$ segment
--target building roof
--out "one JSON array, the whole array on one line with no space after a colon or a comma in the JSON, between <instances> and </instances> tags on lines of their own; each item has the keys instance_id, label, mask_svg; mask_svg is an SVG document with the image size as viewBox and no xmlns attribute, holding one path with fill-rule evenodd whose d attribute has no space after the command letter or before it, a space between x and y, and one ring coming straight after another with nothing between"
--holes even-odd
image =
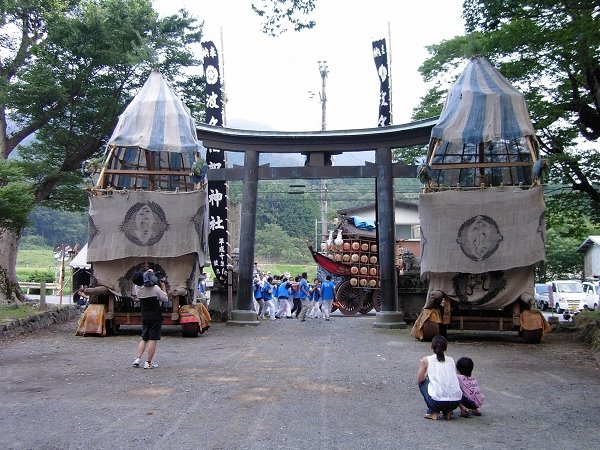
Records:
<instances>
[{"instance_id":1,"label":"building roof","mask_svg":"<svg viewBox=\"0 0 600 450\"><path fill-rule=\"evenodd\" d=\"M585 241L581 244L577 250L577 252L584 253L591 247L595 245L600 245L600 236L588 236Z\"/></svg>"}]
</instances>

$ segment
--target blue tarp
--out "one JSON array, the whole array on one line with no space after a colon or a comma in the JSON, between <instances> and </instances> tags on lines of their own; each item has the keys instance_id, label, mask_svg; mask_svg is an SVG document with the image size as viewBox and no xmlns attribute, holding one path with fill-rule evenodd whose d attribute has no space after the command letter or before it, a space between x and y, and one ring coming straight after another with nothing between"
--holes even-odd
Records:
<instances>
[{"instance_id":1,"label":"blue tarp","mask_svg":"<svg viewBox=\"0 0 600 450\"><path fill-rule=\"evenodd\" d=\"M523 94L510 84L508 80L484 58L477 57L470 60L463 72L449 91L444 107L437 124L432 130L432 138L448 142L460 144L476 144L484 142L503 140L512 140L535 135Z\"/></svg>"},{"instance_id":2,"label":"blue tarp","mask_svg":"<svg viewBox=\"0 0 600 450\"><path fill-rule=\"evenodd\" d=\"M352 219L355 226L359 229L368 230L368 231L372 231L376 229L375 222L371 220L367 219L357 216L353 216Z\"/></svg>"},{"instance_id":3,"label":"blue tarp","mask_svg":"<svg viewBox=\"0 0 600 450\"><path fill-rule=\"evenodd\" d=\"M130 103L120 117L117 125L108 143L117 147L138 147L146 150L158 152L194 153L200 150L201 146L196 137L196 127L190 111L168 84L159 72L153 71L140 91Z\"/></svg>"}]
</instances>

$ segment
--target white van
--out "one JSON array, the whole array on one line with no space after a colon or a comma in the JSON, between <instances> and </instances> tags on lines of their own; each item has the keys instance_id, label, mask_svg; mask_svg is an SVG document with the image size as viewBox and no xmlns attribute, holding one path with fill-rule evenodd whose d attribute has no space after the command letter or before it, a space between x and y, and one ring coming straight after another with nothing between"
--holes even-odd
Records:
<instances>
[{"instance_id":1,"label":"white van","mask_svg":"<svg viewBox=\"0 0 600 450\"><path fill-rule=\"evenodd\" d=\"M583 308L583 304L585 304L586 296L583 290L583 286L581 282L577 280L557 280L547 283L550 287L549 291L550 299L550 304L557 313L561 314L567 311L572 313Z\"/></svg>"},{"instance_id":2,"label":"white van","mask_svg":"<svg viewBox=\"0 0 600 450\"><path fill-rule=\"evenodd\" d=\"M583 289L586 296L585 303L589 310L593 310L597 309L600 302L600 283L597 281L584 281L583 284Z\"/></svg>"}]
</instances>

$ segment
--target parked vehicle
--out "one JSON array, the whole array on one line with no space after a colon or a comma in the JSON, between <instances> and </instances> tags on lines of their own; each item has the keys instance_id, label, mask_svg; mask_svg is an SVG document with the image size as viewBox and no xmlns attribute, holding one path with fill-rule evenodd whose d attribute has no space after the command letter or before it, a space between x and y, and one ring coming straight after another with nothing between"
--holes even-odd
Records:
<instances>
[{"instance_id":1,"label":"parked vehicle","mask_svg":"<svg viewBox=\"0 0 600 450\"><path fill-rule=\"evenodd\" d=\"M539 309L543 311L547 310L550 306L549 291L549 286L546 284L535 284L535 288L534 297L536 305Z\"/></svg>"},{"instance_id":2,"label":"parked vehicle","mask_svg":"<svg viewBox=\"0 0 600 450\"><path fill-rule=\"evenodd\" d=\"M548 283L549 289L551 307L558 313L561 314L567 311L572 313L583 308L586 299L586 295L583 290L583 284L578 280L556 280Z\"/></svg>"},{"instance_id":3,"label":"parked vehicle","mask_svg":"<svg viewBox=\"0 0 600 450\"><path fill-rule=\"evenodd\" d=\"M584 281L583 284L583 288L586 298L584 303L588 308L595 311L600 303L600 282L596 281ZM584 305L581 305L582 310Z\"/></svg>"}]
</instances>

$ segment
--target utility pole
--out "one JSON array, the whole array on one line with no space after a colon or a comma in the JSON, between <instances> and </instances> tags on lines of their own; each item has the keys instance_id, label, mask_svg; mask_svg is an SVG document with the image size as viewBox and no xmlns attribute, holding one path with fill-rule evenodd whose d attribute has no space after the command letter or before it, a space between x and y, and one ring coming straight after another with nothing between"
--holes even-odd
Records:
<instances>
[{"instance_id":1,"label":"utility pole","mask_svg":"<svg viewBox=\"0 0 600 450\"><path fill-rule=\"evenodd\" d=\"M321 130L326 131L326 105L327 101L326 90L326 82L328 71L327 61L318 61L319 69L322 80L322 88L319 95L322 108L322 113ZM322 239L326 239L328 234L327 211L327 179L320 179L320 195L321 217L321 231ZM326 164L330 163L330 159L325 155L324 159Z\"/></svg>"}]
</instances>

